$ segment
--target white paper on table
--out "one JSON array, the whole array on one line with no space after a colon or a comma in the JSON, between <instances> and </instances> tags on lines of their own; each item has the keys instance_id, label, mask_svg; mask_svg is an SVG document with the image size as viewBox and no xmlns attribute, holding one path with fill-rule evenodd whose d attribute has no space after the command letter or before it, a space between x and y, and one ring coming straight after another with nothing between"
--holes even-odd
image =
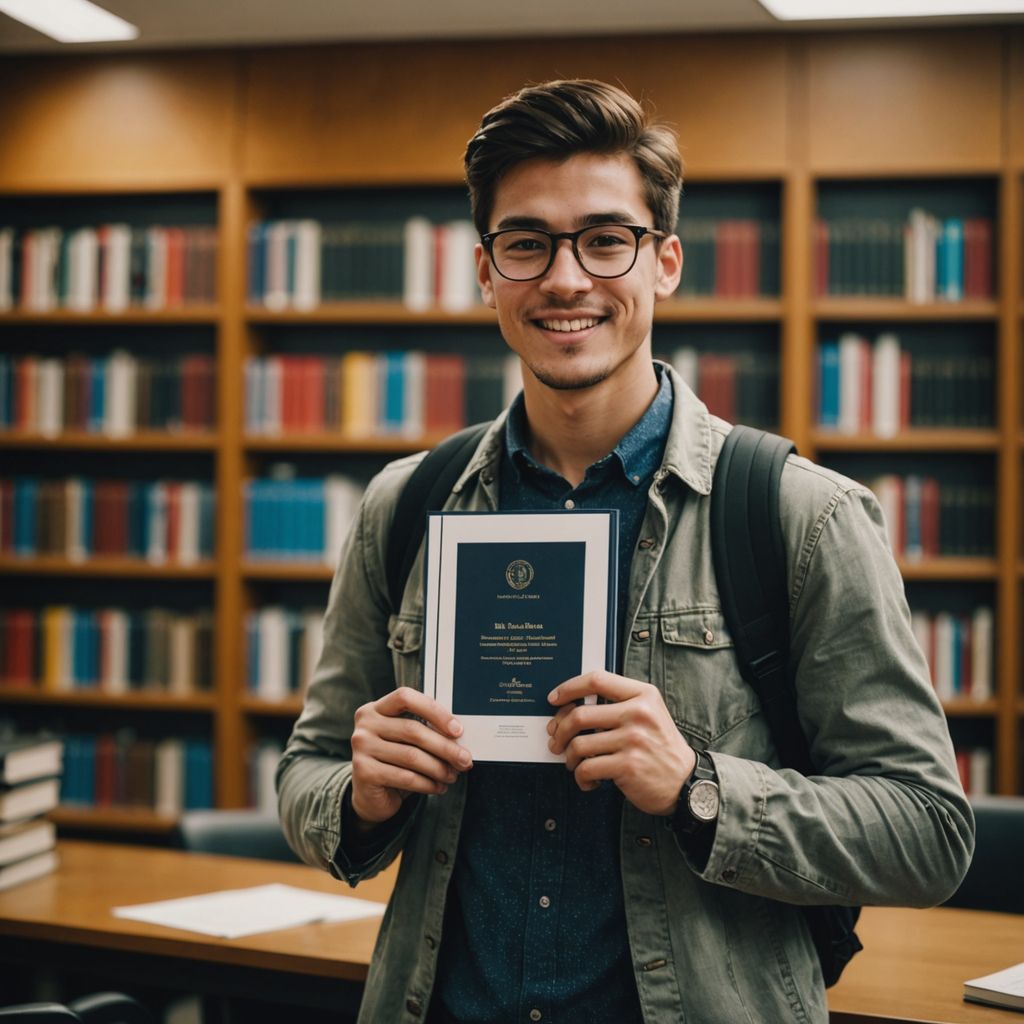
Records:
<instances>
[{"instance_id":1,"label":"white paper on table","mask_svg":"<svg viewBox=\"0 0 1024 1024\"><path fill-rule=\"evenodd\" d=\"M368 900L304 889L283 884L269 884L249 888L229 890L138 905L115 907L112 912L116 916L229 939L320 921L334 922L383 915L385 904Z\"/></svg>"}]
</instances>

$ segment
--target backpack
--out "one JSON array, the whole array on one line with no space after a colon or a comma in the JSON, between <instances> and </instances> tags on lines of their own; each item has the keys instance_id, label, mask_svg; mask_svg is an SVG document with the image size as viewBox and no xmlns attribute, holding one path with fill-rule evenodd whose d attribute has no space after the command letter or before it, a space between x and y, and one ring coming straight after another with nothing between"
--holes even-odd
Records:
<instances>
[{"instance_id":1,"label":"backpack","mask_svg":"<svg viewBox=\"0 0 1024 1024\"><path fill-rule=\"evenodd\" d=\"M785 554L779 508L779 488L783 464L795 447L789 439L737 424L724 441L715 470L710 512L712 556L724 616L732 636L741 673L757 694L784 766L810 775L813 770L806 739L799 723L788 660L789 626ZM397 609L425 532L426 512L441 509L491 423L473 425L445 439L418 464L400 494L388 539L385 571L392 609ZM834 985L848 962L862 947L854 930L861 908L842 906L801 906L813 939L826 987Z\"/></svg>"}]
</instances>

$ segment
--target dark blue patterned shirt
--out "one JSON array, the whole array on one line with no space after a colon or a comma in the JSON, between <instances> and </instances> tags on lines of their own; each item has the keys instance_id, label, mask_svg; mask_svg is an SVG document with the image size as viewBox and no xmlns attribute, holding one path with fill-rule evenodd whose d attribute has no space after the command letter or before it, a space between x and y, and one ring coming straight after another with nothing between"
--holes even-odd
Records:
<instances>
[{"instance_id":1,"label":"dark blue patterned shirt","mask_svg":"<svg viewBox=\"0 0 1024 1024\"><path fill-rule=\"evenodd\" d=\"M623 796L611 782L584 794L563 765L479 764L467 774L467 796L457 861L449 892L430 1022L479 1022L625 1024L642 1020L629 950L620 873L619 835ZM647 494L662 457L672 415L672 390L666 374L661 375L659 392L643 417L607 456L590 466L578 488L534 460L527 448L528 428L522 394L509 409L500 481L500 507L505 510L549 510L561 507L619 509L618 623L621 634L628 595L630 567L646 509Z\"/></svg>"}]
</instances>

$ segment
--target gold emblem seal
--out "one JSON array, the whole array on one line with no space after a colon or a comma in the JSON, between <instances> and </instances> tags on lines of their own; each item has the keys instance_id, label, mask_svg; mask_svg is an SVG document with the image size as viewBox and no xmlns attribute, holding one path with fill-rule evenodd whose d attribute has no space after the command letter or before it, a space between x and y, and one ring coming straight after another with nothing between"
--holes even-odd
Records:
<instances>
[{"instance_id":1,"label":"gold emblem seal","mask_svg":"<svg viewBox=\"0 0 1024 1024\"><path fill-rule=\"evenodd\" d=\"M531 564L525 560L517 559L509 564L505 572L505 578L510 587L515 590L523 590L530 585L534 577L534 570Z\"/></svg>"}]
</instances>

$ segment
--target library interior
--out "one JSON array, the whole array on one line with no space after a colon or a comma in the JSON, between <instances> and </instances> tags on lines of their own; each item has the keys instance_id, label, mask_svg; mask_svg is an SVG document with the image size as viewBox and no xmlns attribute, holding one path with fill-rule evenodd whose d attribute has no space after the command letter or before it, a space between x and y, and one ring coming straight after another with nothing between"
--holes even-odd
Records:
<instances>
[{"instance_id":1,"label":"library interior","mask_svg":"<svg viewBox=\"0 0 1024 1024\"><path fill-rule=\"evenodd\" d=\"M395 867L355 889L297 861L278 825L275 773L324 643L324 614L338 560L368 483L385 465L501 413L522 388L520 361L503 342L494 309L481 302L462 156L485 111L526 83L596 77L623 87L677 131L685 169L677 232L686 259L677 292L655 308L652 348L718 417L781 434L804 456L874 491L978 830L975 860L959 893L939 908L864 907L857 930L865 947L827 996L832 1024L924 1020L954 1024L1003 1020L976 997L1024 1010L1024 965L1004 984L964 986L1024 960L1024 359L1024 6L965 17L780 22L755 0L648 3L470 14L449 0L415 13L401 0L355 14L327 4L108 1L103 6L138 26L137 39L68 45L16 20L20 3L0 5L0 1021L34 1003L53 1003L53 1019L195 1024L263 1020L355 1021ZM187 900L236 890L249 900L216 908Z\"/></svg>"}]
</instances>

